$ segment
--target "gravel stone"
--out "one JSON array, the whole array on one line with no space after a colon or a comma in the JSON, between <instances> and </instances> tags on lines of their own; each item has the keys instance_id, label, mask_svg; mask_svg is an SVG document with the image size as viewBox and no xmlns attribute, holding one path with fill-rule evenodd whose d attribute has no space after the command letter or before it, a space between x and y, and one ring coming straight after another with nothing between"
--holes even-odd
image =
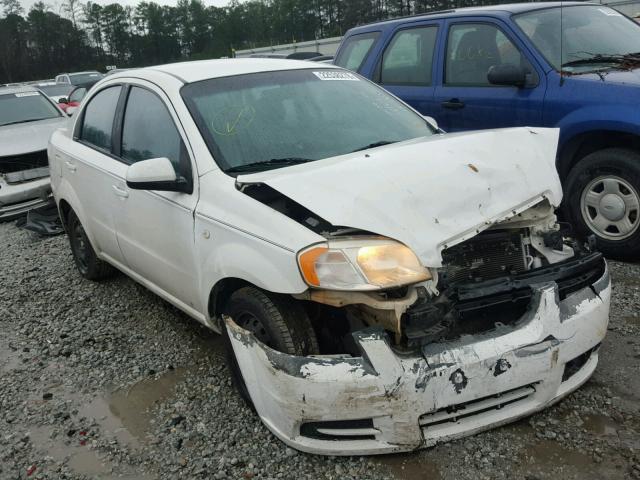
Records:
<instances>
[{"instance_id":1,"label":"gravel stone","mask_svg":"<svg viewBox=\"0 0 640 480\"><path fill-rule=\"evenodd\" d=\"M0 479L177 479L385 479L512 479L640 479L640 265L610 262L614 281L611 323L600 353L600 364L592 380L553 407L513 424L415 453L369 457L325 457L296 452L274 437L233 389L220 338L124 275L99 283L84 281L75 270L66 237L41 238L10 223L0 224L0 272Z\"/></svg>"}]
</instances>

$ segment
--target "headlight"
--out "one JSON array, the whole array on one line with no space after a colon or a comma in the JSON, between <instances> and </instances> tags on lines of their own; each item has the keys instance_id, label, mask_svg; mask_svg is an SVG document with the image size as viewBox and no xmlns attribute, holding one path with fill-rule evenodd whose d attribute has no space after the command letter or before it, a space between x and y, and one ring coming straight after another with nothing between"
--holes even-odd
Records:
<instances>
[{"instance_id":1,"label":"headlight","mask_svg":"<svg viewBox=\"0 0 640 480\"><path fill-rule=\"evenodd\" d=\"M312 287L334 290L377 290L420 282L431 279L429 271L424 267L411 249L395 241L384 239L370 239L366 240L342 240L319 246L310 247L298 255L299 266L305 282Z\"/></svg>"}]
</instances>

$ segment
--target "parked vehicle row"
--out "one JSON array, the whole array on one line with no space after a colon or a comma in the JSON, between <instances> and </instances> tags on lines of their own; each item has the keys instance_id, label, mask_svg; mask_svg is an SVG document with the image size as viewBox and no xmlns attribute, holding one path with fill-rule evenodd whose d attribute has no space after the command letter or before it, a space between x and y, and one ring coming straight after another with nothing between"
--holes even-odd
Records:
<instances>
[{"instance_id":1,"label":"parked vehicle row","mask_svg":"<svg viewBox=\"0 0 640 480\"><path fill-rule=\"evenodd\" d=\"M533 3L453 10L357 27L347 33L336 55L336 64L357 72L381 85L423 114L433 116L444 130L449 132L518 126L540 126L561 128L557 167L565 189L564 215L582 235L595 234L600 248L608 255L618 258L640 258L640 112L637 107L640 89L640 26L617 11L599 4L565 3Z\"/></svg>"},{"instance_id":2,"label":"parked vehicle row","mask_svg":"<svg viewBox=\"0 0 640 480\"><path fill-rule=\"evenodd\" d=\"M339 67L296 60L233 59L174 64L114 74L96 84L64 128L53 133L48 150L52 188L80 275L98 281L118 269L224 337L231 372L242 396L251 403L267 427L286 444L307 452L346 455L407 451L477 432L530 414L557 401L584 383L596 368L599 346L607 330L611 287L607 267L600 253L559 226L554 213L563 196L555 165L558 130L530 127L444 135L430 121L370 81Z\"/></svg>"}]
</instances>

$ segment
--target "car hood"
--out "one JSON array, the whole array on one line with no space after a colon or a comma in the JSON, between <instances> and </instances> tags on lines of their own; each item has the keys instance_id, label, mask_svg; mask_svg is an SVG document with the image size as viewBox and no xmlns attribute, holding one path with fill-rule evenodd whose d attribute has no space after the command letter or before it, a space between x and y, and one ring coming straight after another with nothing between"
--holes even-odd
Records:
<instances>
[{"instance_id":1,"label":"car hood","mask_svg":"<svg viewBox=\"0 0 640 480\"><path fill-rule=\"evenodd\" d=\"M553 206L558 206L562 198L562 191L555 164L559 130L538 128L513 128L469 133L437 135L342 156L265 172L239 176L238 184L264 183L307 208L334 225L356 228L395 239L411 247L426 266L438 267L442 265L441 250L473 236L495 223L514 216L547 198Z\"/></svg>"},{"instance_id":2,"label":"car hood","mask_svg":"<svg viewBox=\"0 0 640 480\"><path fill-rule=\"evenodd\" d=\"M68 118L60 117L50 119L5 126L0 127L0 157L23 154L47 149L48 140L56 129L65 126Z\"/></svg>"}]
</instances>

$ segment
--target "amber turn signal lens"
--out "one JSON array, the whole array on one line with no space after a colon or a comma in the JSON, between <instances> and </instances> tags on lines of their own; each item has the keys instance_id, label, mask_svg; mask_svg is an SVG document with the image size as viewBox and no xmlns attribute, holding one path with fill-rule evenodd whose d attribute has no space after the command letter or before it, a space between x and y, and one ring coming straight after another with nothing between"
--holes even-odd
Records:
<instances>
[{"instance_id":1,"label":"amber turn signal lens","mask_svg":"<svg viewBox=\"0 0 640 480\"><path fill-rule=\"evenodd\" d=\"M299 260L300 269L305 280L309 285L318 287L321 284L317 274L315 266L316 260L322 255L328 252L328 247L317 247L306 251L300 255Z\"/></svg>"}]
</instances>

